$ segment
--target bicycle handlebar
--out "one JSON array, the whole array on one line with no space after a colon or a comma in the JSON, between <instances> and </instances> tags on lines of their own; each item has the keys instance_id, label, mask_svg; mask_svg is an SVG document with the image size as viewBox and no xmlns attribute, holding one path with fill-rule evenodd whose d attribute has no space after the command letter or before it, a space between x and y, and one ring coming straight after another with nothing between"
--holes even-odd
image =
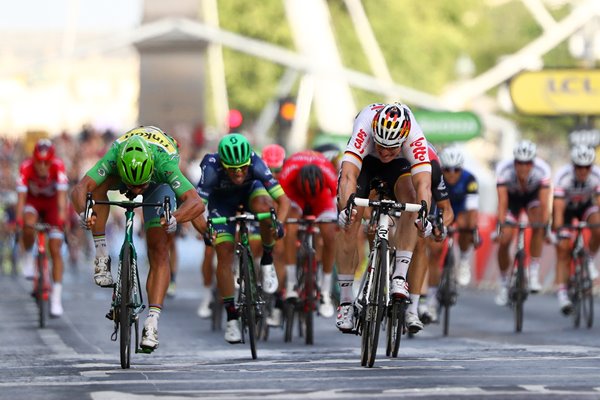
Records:
<instances>
[{"instance_id":1,"label":"bicycle handlebar","mask_svg":"<svg viewBox=\"0 0 600 400\"><path fill-rule=\"evenodd\" d=\"M319 224L322 223L336 223L339 221L335 218L329 218L318 220L317 220L316 216L310 215L311 216L307 216L300 218L290 218L286 219L285 224L292 224L307 225L315 223Z\"/></svg>"},{"instance_id":2,"label":"bicycle handlebar","mask_svg":"<svg viewBox=\"0 0 600 400\"><path fill-rule=\"evenodd\" d=\"M163 202L161 203L136 202L127 200L128 201L112 201L96 200L96 201L92 199L92 193L88 192L86 196L86 201L85 214L87 218L91 217L92 213L92 209L94 205L112 205L124 208L130 210L141 207L161 207L163 210L165 219L169 221L171 214L171 204L169 196L165 196Z\"/></svg>"},{"instance_id":3,"label":"bicycle handlebar","mask_svg":"<svg viewBox=\"0 0 600 400\"><path fill-rule=\"evenodd\" d=\"M413 203L401 203L391 200L371 200L367 198L350 197L349 201L353 206L372 207L387 207L394 210L403 211L414 212L418 212L422 210L422 205Z\"/></svg>"}]
</instances>

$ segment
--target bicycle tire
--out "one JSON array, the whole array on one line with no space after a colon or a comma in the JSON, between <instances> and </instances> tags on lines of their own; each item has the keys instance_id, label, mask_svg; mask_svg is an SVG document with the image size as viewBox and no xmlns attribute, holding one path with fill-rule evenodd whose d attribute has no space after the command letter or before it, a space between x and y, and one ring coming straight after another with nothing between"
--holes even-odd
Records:
<instances>
[{"instance_id":1,"label":"bicycle tire","mask_svg":"<svg viewBox=\"0 0 600 400\"><path fill-rule=\"evenodd\" d=\"M589 256L587 254L582 265L581 285L582 289L581 291L582 313L585 320L586 326L589 330L593 326L594 314L593 281L591 280L590 273L588 267L587 259Z\"/></svg>"},{"instance_id":2,"label":"bicycle tire","mask_svg":"<svg viewBox=\"0 0 600 400\"><path fill-rule=\"evenodd\" d=\"M48 296L44 294L45 288L45 275L44 268L45 256L42 254L38 254L37 259L37 276L35 292L35 296L38 307L38 320L39 328L44 328L46 327L48 311L49 306L48 303Z\"/></svg>"},{"instance_id":3,"label":"bicycle tire","mask_svg":"<svg viewBox=\"0 0 600 400\"><path fill-rule=\"evenodd\" d=\"M525 284L525 256L524 252L520 251L515 256L516 269L515 290L514 294L515 298L513 307L514 307L515 328L515 332L519 333L522 332L523 326L525 293L526 289Z\"/></svg>"},{"instance_id":4,"label":"bicycle tire","mask_svg":"<svg viewBox=\"0 0 600 400\"><path fill-rule=\"evenodd\" d=\"M293 333L294 317L295 306L291 300L286 300L284 303L284 311L285 325L284 338L284 342L292 342Z\"/></svg>"},{"instance_id":5,"label":"bicycle tire","mask_svg":"<svg viewBox=\"0 0 600 400\"><path fill-rule=\"evenodd\" d=\"M120 361L122 369L126 369L130 368L131 345L131 316L132 310L130 306L132 302L130 297L132 282L131 270L132 255L130 246L126 245L123 250L120 274L120 281L119 294L120 300L118 305L119 309L119 327L120 349Z\"/></svg>"},{"instance_id":6,"label":"bicycle tire","mask_svg":"<svg viewBox=\"0 0 600 400\"><path fill-rule=\"evenodd\" d=\"M314 314L316 307L316 298L317 300L316 292L317 288L316 281L316 262L314 249L308 249L307 256L305 262L304 286L305 298L305 302L303 306L305 333L305 342L308 346L314 344Z\"/></svg>"},{"instance_id":7,"label":"bicycle tire","mask_svg":"<svg viewBox=\"0 0 600 400\"><path fill-rule=\"evenodd\" d=\"M388 246L387 241L382 240L379 245L376 274L374 277L375 279L375 290L371 292L374 302L373 302L367 306L374 307L374 315L375 319L366 323L372 323L371 328L368 336L369 340L369 348L368 367L371 368L374 364L376 357L380 332L384 314L386 302L385 298L386 294L384 290L387 278L385 272L388 269L386 264L389 260Z\"/></svg>"},{"instance_id":8,"label":"bicycle tire","mask_svg":"<svg viewBox=\"0 0 600 400\"><path fill-rule=\"evenodd\" d=\"M256 313L255 305L256 304L252 273L250 263L250 257L248 253L248 249L245 248L241 253L240 262L240 271L243 271L244 309L242 318L245 319L245 328L247 328L252 358L256 360L257 356L256 344L257 338Z\"/></svg>"},{"instance_id":9,"label":"bicycle tire","mask_svg":"<svg viewBox=\"0 0 600 400\"><path fill-rule=\"evenodd\" d=\"M386 355L395 358L398 356L402 336L404 327L405 319L404 320L405 315L406 305L404 301L394 300L392 304L388 319L387 330L387 342Z\"/></svg>"},{"instance_id":10,"label":"bicycle tire","mask_svg":"<svg viewBox=\"0 0 600 400\"><path fill-rule=\"evenodd\" d=\"M453 281L455 261L452 247L449 247L446 253L443 266L442 275L440 282L440 286L438 290L440 307L443 320L443 336L448 336L449 332L450 312L450 307L454 304L456 293L455 285Z\"/></svg>"}]
</instances>

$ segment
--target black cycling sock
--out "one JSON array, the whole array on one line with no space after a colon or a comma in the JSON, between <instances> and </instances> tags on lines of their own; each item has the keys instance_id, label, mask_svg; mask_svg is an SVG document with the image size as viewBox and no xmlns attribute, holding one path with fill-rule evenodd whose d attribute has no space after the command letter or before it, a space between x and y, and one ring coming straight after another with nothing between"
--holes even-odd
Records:
<instances>
[{"instance_id":1,"label":"black cycling sock","mask_svg":"<svg viewBox=\"0 0 600 400\"><path fill-rule=\"evenodd\" d=\"M272 254L273 250L273 246L267 246L263 245L263 254L261 258L261 265L266 265L273 264L273 258Z\"/></svg>"},{"instance_id":2,"label":"black cycling sock","mask_svg":"<svg viewBox=\"0 0 600 400\"><path fill-rule=\"evenodd\" d=\"M234 297L230 297L226 298L223 298L223 302L227 315L227 321L234 320L238 319L238 314L237 310L235 306L235 302Z\"/></svg>"}]
</instances>

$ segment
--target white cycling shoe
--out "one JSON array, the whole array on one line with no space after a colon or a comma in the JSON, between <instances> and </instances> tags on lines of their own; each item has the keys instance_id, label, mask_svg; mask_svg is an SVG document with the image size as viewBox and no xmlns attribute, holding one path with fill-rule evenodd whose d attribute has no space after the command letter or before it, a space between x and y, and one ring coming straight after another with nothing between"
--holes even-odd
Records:
<instances>
[{"instance_id":1,"label":"white cycling shoe","mask_svg":"<svg viewBox=\"0 0 600 400\"><path fill-rule=\"evenodd\" d=\"M398 298L403 298L408 299L410 298L409 289L408 283L406 282L404 278L400 277L394 277L390 283L390 292L393 297Z\"/></svg>"},{"instance_id":2,"label":"white cycling shoe","mask_svg":"<svg viewBox=\"0 0 600 400\"><path fill-rule=\"evenodd\" d=\"M199 317L204 319L209 318L212 316L212 310L210 306L212 300L212 296L204 296L198 308L197 313Z\"/></svg>"},{"instance_id":3,"label":"white cycling shoe","mask_svg":"<svg viewBox=\"0 0 600 400\"><path fill-rule=\"evenodd\" d=\"M338 313L336 319L336 325L339 330L343 332L347 332L353 330L355 325L354 305L350 303L344 304L339 306L337 310Z\"/></svg>"},{"instance_id":4,"label":"white cycling shoe","mask_svg":"<svg viewBox=\"0 0 600 400\"><path fill-rule=\"evenodd\" d=\"M142 338L140 346L143 350L147 352L151 352L157 349L159 344L158 337L158 330L156 324L151 324L145 323L145 325L142 334Z\"/></svg>"},{"instance_id":5,"label":"white cycling shoe","mask_svg":"<svg viewBox=\"0 0 600 400\"><path fill-rule=\"evenodd\" d=\"M508 290L506 286L502 285L499 289L495 298L495 303L499 306L506 306L508 303Z\"/></svg>"},{"instance_id":6,"label":"white cycling shoe","mask_svg":"<svg viewBox=\"0 0 600 400\"><path fill-rule=\"evenodd\" d=\"M103 287L111 287L113 284L113 279L111 273L111 260L110 256L106 257L97 257L94 261L95 267L94 280L97 285Z\"/></svg>"},{"instance_id":7,"label":"white cycling shoe","mask_svg":"<svg viewBox=\"0 0 600 400\"><path fill-rule=\"evenodd\" d=\"M410 312L406 312L405 316L405 320L406 326L410 334L415 334L422 330L424 326L419 317L417 314Z\"/></svg>"},{"instance_id":8,"label":"white cycling shoe","mask_svg":"<svg viewBox=\"0 0 600 400\"><path fill-rule=\"evenodd\" d=\"M242 338L241 333L239 320L235 319L236 320L231 320L227 321L226 329L225 330L224 339L231 344L241 343Z\"/></svg>"},{"instance_id":9,"label":"white cycling shoe","mask_svg":"<svg viewBox=\"0 0 600 400\"><path fill-rule=\"evenodd\" d=\"M322 292L321 297L321 298L318 310L320 315L325 318L329 318L333 316L335 311L334 308L330 293L326 292Z\"/></svg>"},{"instance_id":10,"label":"white cycling shoe","mask_svg":"<svg viewBox=\"0 0 600 400\"><path fill-rule=\"evenodd\" d=\"M274 265L273 264L261 265L262 273L262 288L264 292L268 294L272 294L276 292L278 288L278 281Z\"/></svg>"}]
</instances>

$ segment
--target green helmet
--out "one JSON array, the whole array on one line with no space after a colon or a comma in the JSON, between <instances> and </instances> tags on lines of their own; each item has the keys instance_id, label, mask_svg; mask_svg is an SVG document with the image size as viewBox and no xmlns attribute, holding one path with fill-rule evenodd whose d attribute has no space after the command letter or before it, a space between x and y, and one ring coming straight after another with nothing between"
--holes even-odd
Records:
<instances>
[{"instance_id":1,"label":"green helmet","mask_svg":"<svg viewBox=\"0 0 600 400\"><path fill-rule=\"evenodd\" d=\"M219 153L221 163L226 167L242 167L250 164L251 160L251 154L252 150L248 141L243 135L236 133L232 133L223 137L219 143L218 150L218 155Z\"/></svg>"},{"instance_id":2,"label":"green helmet","mask_svg":"<svg viewBox=\"0 0 600 400\"><path fill-rule=\"evenodd\" d=\"M143 138L134 134L124 142L119 150L119 156L117 162L118 171L120 176L124 183L134 186L142 185L150 181L154 170L154 160L148 144ZM133 134L135 130L129 132Z\"/></svg>"}]
</instances>

